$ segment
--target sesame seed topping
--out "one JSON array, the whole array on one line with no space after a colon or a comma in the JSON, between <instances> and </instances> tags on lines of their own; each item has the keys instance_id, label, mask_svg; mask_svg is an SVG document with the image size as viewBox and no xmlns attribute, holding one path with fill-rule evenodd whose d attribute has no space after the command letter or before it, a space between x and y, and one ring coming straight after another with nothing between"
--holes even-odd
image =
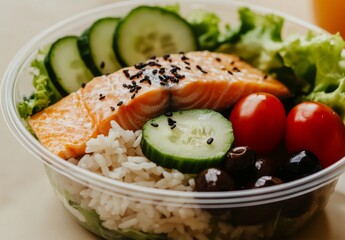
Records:
<instances>
[{"instance_id":1,"label":"sesame seed topping","mask_svg":"<svg viewBox=\"0 0 345 240\"><path fill-rule=\"evenodd\" d=\"M210 137L212 138L210 138L207 140L207 144L210 144L208 145L212 144L213 140L214 142L214 138Z\"/></svg>"},{"instance_id":2,"label":"sesame seed topping","mask_svg":"<svg viewBox=\"0 0 345 240\"><path fill-rule=\"evenodd\" d=\"M82 83L81 86L83 88L85 88L86 84L87 83Z\"/></svg>"},{"instance_id":3,"label":"sesame seed topping","mask_svg":"<svg viewBox=\"0 0 345 240\"><path fill-rule=\"evenodd\" d=\"M103 94L99 94L99 100L103 100L105 97Z\"/></svg>"},{"instance_id":4,"label":"sesame seed topping","mask_svg":"<svg viewBox=\"0 0 345 240\"><path fill-rule=\"evenodd\" d=\"M103 60L100 64L100 68L103 69L105 66L105 62Z\"/></svg>"},{"instance_id":5,"label":"sesame seed topping","mask_svg":"<svg viewBox=\"0 0 345 240\"><path fill-rule=\"evenodd\" d=\"M169 124L167 125L172 126L176 124L176 121L169 117L168 119L167 117L168 123Z\"/></svg>"},{"instance_id":6,"label":"sesame seed topping","mask_svg":"<svg viewBox=\"0 0 345 240\"><path fill-rule=\"evenodd\" d=\"M152 72L154 75L157 74L158 70L157 69L153 69L155 70L152 70Z\"/></svg>"},{"instance_id":7,"label":"sesame seed topping","mask_svg":"<svg viewBox=\"0 0 345 240\"><path fill-rule=\"evenodd\" d=\"M151 126L156 127L160 126L156 123L153 123L152 121Z\"/></svg>"},{"instance_id":8,"label":"sesame seed topping","mask_svg":"<svg viewBox=\"0 0 345 240\"><path fill-rule=\"evenodd\" d=\"M192 69L188 66L184 67L188 70L190 70Z\"/></svg>"},{"instance_id":9,"label":"sesame seed topping","mask_svg":"<svg viewBox=\"0 0 345 240\"><path fill-rule=\"evenodd\" d=\"M221 62L221 59L218 57L214 59L218 62Z\"/></svg>"},{"instance_id":10,"label":"sesame seed topping","mask_svg":"<svg viewBox=\"0 0 345 240\"><path fill-rule=\"evenodd\" d=\"M163 59L166 60L171 56L168 54L167 54L163 56Z\"/></svg>"},{"instance_id":11,"label":"sesame seed topping","mask_svg":"<svg viewBox=\"0 0 345 240\"><path fill-rule=\"evenodd\" d=\"M174 129L176 126L176 124L175 124L171 126L171 129Z\"/></svg>"},{"instance_id":12,"label":"sesame seed topping","mask_svg":"<svg viewBox=\"0 0 345 240\"><path fill-rule=\"evenodd\" d=\"M188 60L190 59L184 55L181 57L182 62L183 61Z\"/></svg>"},{"instance_id":13,"label":"sesame seed topping","mask_svg":"<svg viewBox=\"0 0 345 240\"><path fill-rule=\"evenodd\" d=\"M136 95L136 93L134 93L131 97L131 99L134 99Z\"/></svg>"},{"instance_id":14,"label":"sesame seed topping","mask_svg":"<svg viewBox=\"0 0 345 240\"><path fill-rule=\"evenodd\" d=\"M200 65L196 65L197 69L201 71L202 73L207 74L207 71L203 70Z\"/></svg>"},{"instance_id":15,"label":"sesame seed topping","mask_svg":"<svg viewBox=\"0 0 345 240\"><path fill-rule=\"evenodd\" d=\"M123 101L119 101L117 104L117 106L121 106L123 103Z\"/></svg>"},{"instance_id":16,"label":"sesame seed topping","mask_svg":"<svg viewBox=\"0 0 345 240\"><path fill-rule=\"evenodd\" d=\"M238 68L236 67L235 67L234 66L233 71L240 72L242 71Z\"/></svg>"},{"instance_id":17,"label":"sesame seed topping","mask_svg":"<svg viewBox=\"0 0 345 240\"><path fill-rule=\"evenodd\" d=\"M160 68L159 71L160 74L164 74L165 72L165 68Z\"/></svg>"},{"instance_id":18,"label":"sesame seed topping","mask_svg":"<svg viewBox=\"0 0 345 240\"><path fill-rule=\"evenodd\" d=\"M147 66L147 64L145 63L137 63L139 64L135 64L134 67L137 69L141 69Z\"/></svg>"},{"instance_id":19,"label":"sesame seed topping","mask_svg":"<svg viewBox=\"0 0 345 240\"><path fill-rule=\"evenodd\" d=\"M171 112L167 112L163 114L168 117L174 116L173 115L173 113Z\"/></svg>"},{"instance_id":20,"label":"sesame seed topping","mask_svg":"<svg viewBox=\"0 0 345 240\"><path fill-rule=\"evenodd\" d=\"M268 77L268 75L264 75L263 79L266 80Z\"/></svg>"},{"instance_id":21,"label":"sesame seed topping","mask_svg":"<svg viewBox=\"0 0 345 240\"><path fill-rule=\"evenodd\" d=\"M115 111L115 107L111 106L110 107L111 111Z\"/></svg>"},{"instance_id":22,"label":"sesame seed topping","mask_svg":"<svg viewBox=\"0 0 345 240\"><path fill-rule=\"evenodd\" d=\"M233 74L230 70L226 71L231 75L233 75Z\"/></svg>"}]
</instances>

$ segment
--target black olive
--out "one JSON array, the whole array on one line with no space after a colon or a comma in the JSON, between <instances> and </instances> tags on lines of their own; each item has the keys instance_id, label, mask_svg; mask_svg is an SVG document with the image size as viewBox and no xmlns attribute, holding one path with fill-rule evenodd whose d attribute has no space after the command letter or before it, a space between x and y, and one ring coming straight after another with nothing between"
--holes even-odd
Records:
<instances>
[{"instance_id":1,"label":"black olive","mask_svg":"<svg viewBox=\"0 0 345 240\"><path fill-rule=\"evenodd\" d=\"M279 177L284 181L287 182L302 178L322 170L322 167L319 160L318 159L312 152L305 150L300 152L293 154L291 158L286 162L282 163L279 173Z\"/></svg>"},{"instance_id":2,"label":"black olive","mask_svg":"<svg viewBox=\"0 0 345 240\"><path fill-rule=\"evenodd\" d=\"M227 155L226 159L225 159L223 168L226 172L232 176L237 185L243 186L250 182L256 178L256 172L257 170L255 166L256 158L256 153L251 149L245 146L240 146L242 147L237 147L232 149Z\"/></svg>"},{"instance_id":3,"label":"black olive","mask_svg":"<svg viewBox=\"0 0 345 240\"><path fill-rule=\"evenodd\" d=\"M270 176L263 176L259 178L255 181L255 183L250 187L253 188L259 188L272 186L280 184L284 183L283 182L282 180L276 177Z\"/></svg>"},{"instance_id":4,"label":"black olive","mask_svg":"<svg viewBox=\"0 0 345 240\"><path fill-rule=\"evenodd\" d=\"M263 176L271 176L276 174L277 168L277 160L269 156L262 156L258 157L255 163L255 168L256 166L257 172L256 177L259 178Z\"/></svg>"},{"instance_id":5,"label":"black olive","mask_svg":"<svg viewBox=\"0 0 345 240\"><path fill-rule=\"evenodd\" d=\"M225 172L219 169L215 168L210 168L205 170L196 176L195 181L195 187L196 191L205 192L222 191L228 191L235 190L235 184L232 178Z\"/></svg>"}]
</instances>

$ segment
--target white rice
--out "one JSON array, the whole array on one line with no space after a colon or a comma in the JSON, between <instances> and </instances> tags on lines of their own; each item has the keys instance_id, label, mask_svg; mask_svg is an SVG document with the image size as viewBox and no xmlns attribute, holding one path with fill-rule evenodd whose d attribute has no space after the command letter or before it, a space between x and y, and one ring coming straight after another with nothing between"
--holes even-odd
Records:
<instances>
[{"instance_id":1,"label":"white rice","mask_svg":"<svg viewBox=\"0 0 345 240\"><path fill-rule=\"evenodd\" d=\"M86 149L87 154L78 161L74 159L70 159L69 161L81 167L101 175L123 182L160 189L167 189L183 191L193 191L195 185L194 180L190 175L184 174L176 170L165 169L148 160L142 153L140 146L141 134L140 130L135 132L123 129L113 120L108 136L100 135L95 138L88 141ZM124 197L117 197L89 188L81 190L81 206L86 208L93 209L98 213L104 227L112 230L133 229L149 233L166 233L170 238L177 239L206 239L211 230L209 225L210 217L208 213L197 208L187 208L181 204L181 206L165 206L164 202L155 204L145 203L138 201L129 200Z\"/></svg>"}]
</instances>

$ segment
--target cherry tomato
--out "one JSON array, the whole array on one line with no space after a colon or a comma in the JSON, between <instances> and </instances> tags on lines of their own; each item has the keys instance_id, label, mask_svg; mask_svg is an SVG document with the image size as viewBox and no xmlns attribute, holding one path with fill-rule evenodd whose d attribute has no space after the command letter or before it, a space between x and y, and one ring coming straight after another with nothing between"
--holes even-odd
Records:
<instances>
[{"instance_id":1,"label":"cherry tomato","mask_svg":"<svg viewBox=\"0 0 345 240\"><path fill-rule=\"evenodd\" d=\"M312 102L304 102L294 107L287 116L285 139L286 148L290 153L302 150L308 150L315 154L324 168L341 159L345 154L345 126L340 117L329 107L320 103Z\"/></svg>"},{"instance_id":2,"label":"cherry tomato","mask_svg":"<svg viewBox=\"0 0 345 240\"><path fill-rule=\"evenodd\" d=\"M260 154L268 153L274 150L282 142L284 135L285 123L286 117L284 107L278 98L273 95L266 93L256 93L248 96L238 102L232 111L229 118L233 126L234 136L234 146L247 146L251 148L256 152Z\"/></svg>"}]
</instances>

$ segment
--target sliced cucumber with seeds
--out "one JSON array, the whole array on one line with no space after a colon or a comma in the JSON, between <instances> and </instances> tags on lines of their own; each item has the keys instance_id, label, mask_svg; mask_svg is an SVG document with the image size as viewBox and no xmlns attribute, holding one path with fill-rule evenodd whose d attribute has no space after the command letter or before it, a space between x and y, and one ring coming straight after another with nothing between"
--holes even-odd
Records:
<instances>
[{"instance_id":1,"label":"sliced cucumber with seeds","mask_svg":"<svg viewBox=\"0 0 345 240\"><path fill-rule=\"evenodd\" d=\"M79 89L83 83L87 83L88 81L92 80L94 76L87 67L80 56L77 44L78 36L67 36L57 40L57 41L53 43L45 59L45 66L47 70L48 74L52 81L55 86L62 95L66 95Z\"/></svg>"},{"instance_id":2,"label":"sliced cucumber with seeds","mask_svg":"<svg viewBox=\"0 0 345 240\"><path fill-rule=\"evenodd\" d=\"M149 121L144 125L141 146L143 154L150 160L163 167L177 169L185 173L197 173L204 169L211 167L218 166L225 157L230 148L234 140L232 126L230 122L219 113L212 110L202 109L194 109L175 112L171 116L163 115Z\"/></svg>"},{"instance_id":3,"label":"sliced cucumber with seeds","mask_svg":"<svg viewBox=\"0 0 345 240\"><path fill-rule=\"evenodd\" d=\"M130 66L148 59L153 56L162 56L166 54L191 51L197 50L197 39L190 24L178 14L159 7L141 6L140 7L133 9L126 17L121 20L116 29L114 37L114 50L120 63L125 66Z\"/></svg>"},{"instance_id":4,"label":"sliced cucumber with seeds","mask_svg":"<svg viewBox=\"0 0 345 240\"><path fill-rule=\"evenodd\" d=\"M93 23L91 27L84 31L82 35L78 39L78 45L81 56L87 66L92 72L94 75L99 76L99 75L112 73L121 68L121 66L117 60L115 54L113 50L113 38L115 31L117 25L120 19L108 17L100 19Z\"/></svg>"}]
</instances>

